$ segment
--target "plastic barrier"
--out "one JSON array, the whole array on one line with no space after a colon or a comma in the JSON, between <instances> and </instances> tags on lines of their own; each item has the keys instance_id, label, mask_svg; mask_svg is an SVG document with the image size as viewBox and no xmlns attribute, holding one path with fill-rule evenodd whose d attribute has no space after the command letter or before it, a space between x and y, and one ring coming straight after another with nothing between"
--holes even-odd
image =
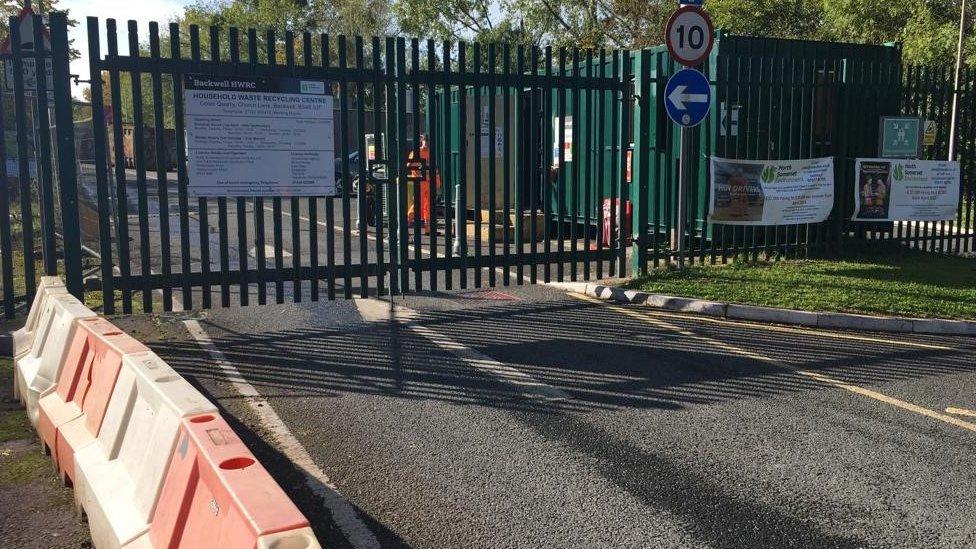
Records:
<instances>
[{"instance_id":1,"label":"plastic barrier","mask_svg":"<svg viewBox=\"0 0 976 549\"><path fill-rule=\"evenodd\" d=\"M215 406L181 377L154 352L126 355L95 443L77 451L74 456L75 498L86 511L94 545L100 549L121 547L147 531L154 512L166 470L175 451L182 417L204 413L217 414Z\"/></svg>"},{"instance_id":2,"label":"plastic barrier","mask_svg":"<svg viewBox=\"0 0 976 549\"><path fill-rule=\"evenodd\" d=\"M126 547L181 548L251 548L260 547L315 548L319 547L306 519L221 417L215 414L204 414L183 419L177 449L172 458L148 533Z\"/></svg>"},{"instance_id":3,"label":"plastic barrier","mask_svg":"<svg viewBox=\"0 0 976 549\"><path fill-rule=\"evenodd\" d=\"M50 451L60 476L75 483L77 503L87 511L95 547L200 548L315 549L320 547L306 519L221 417L214 406L148 348L94 313L69 294L57 277L43 277L24 327L13 334L16 357L14 393L23 400L45 448Z\"/></svg>"},{"instance_id":4,"label":"plastic barrier","mask_svg":"<svg viewBox=\"0 0 976 549\"><path fill-rule=\"evenodd\" d=\"M12 333L12 341L13 345L12 354L16 359L32 348L34 334L41 317L41 311L49 297L54 294L68 294L64 284L58 276L43 276L38 286L24 326Z\"/></svg>"},{"instance_id":5,"label":"plastic barrier","mask_svg":"<svg viewBox=\"0 0 976 549\"><path fill-rule=\"evenodd\" d=\"M77 450L94 442L106 411L121 365L123 355L148 352L148 348L107 321L98 317L79 320L68 346L57 385L41 395L39 403L38 431L43 443L50 451L62 477L74 480L73 457Z\"/></svg>"},{"instance_id":6,"label":"plastic barrier","mask_svg":"<svg viewBox=\"0 0 976 549\"><path fill-rule=\"evenodd\" d=\"M31 423L36 430L38 418L38 401L41 395L57 382L68 344L76 328L78 319L93 318L96 314L68 293L55 291L49 294L38 309L38 321L32 334L32 344L29 350L15 361L15 385L20 401L24 403Z\"/></svg>"}]
</instances>

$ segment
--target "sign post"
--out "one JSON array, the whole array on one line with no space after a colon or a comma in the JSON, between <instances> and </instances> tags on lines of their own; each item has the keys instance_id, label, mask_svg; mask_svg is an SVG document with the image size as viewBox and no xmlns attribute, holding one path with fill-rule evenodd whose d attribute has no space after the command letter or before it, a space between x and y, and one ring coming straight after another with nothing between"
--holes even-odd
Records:
<instances>
[{"instance_id":1,"label":"sign post","mask_svg":"<svg viewBox=\"0 0 976 549\"><path fill-rule=\"evenodd\" d=\"M683 69L670 78L665 89L665 106L669 117L681 127L680 132L678 211L677 225L672 236L674 243L679 268L684 266L686 246L687 208L686 200L688 183L690 176L692 129L700 124L708 113L711 101L711 92L708 80L702 73L692 69Z\"/></svg>"},{"instance_id":2,"label":"sign post","mask_svg":"<svg viewBox=\"0 0 976 549\"><path fill-rule=\"evenodd\" d=\"M692 129L700 124L708 114L711 102L711 89L707 78L701 72L689 67L695 67L707 59L714 45L714 27L709 16L701 7L702 1L683 1L681 6L672 14L666 25L665 33L667 47L672 58L687 68L677 72L669 80L665 89L664 102L669 117L681 127L680 134L678 209L677 225L672 235L679 269L684 267L686 251L687 205L686 200L690 176L691 152L693 137Z\"/></svg>"}]
</instances>

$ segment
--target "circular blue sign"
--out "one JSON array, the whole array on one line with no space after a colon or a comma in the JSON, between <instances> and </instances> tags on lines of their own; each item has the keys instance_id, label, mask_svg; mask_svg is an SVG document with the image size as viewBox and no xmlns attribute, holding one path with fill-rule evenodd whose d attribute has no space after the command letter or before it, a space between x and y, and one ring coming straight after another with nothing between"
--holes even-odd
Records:
<instances>
[{"instance_id":1,"label":"circular blue sign","mask_svg":"<svg viewBox=\"0 0 976 549\"><path fill-rule=\"evenodd\" d=\"M699 71L692 69L683 69L674 74L667 83L663 100L669 117L676 123L682 126L691 127L699 125L707 115L710 109L711 97L711 89L707 78Z\"/></svg>"}]
</instances>

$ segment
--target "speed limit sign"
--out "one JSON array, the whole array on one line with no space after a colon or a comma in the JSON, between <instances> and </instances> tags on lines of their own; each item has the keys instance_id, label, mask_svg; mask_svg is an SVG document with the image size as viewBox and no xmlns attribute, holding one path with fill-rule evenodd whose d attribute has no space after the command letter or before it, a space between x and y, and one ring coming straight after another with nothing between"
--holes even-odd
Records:
<instances>
[{"instance_id":1,"label":"speed limit sign","mask_svg":"<svg viewBox=\"0 0 976 549\"><path fill-rule=\"evenodd\" d=\"M691 67L699 64L707 58L713 46L714 40L714 28L710 17L697 6L689 5L676 10L667 22L666 31L667 46L673 59L685 66Z\"/></svg>"}]
</instances>

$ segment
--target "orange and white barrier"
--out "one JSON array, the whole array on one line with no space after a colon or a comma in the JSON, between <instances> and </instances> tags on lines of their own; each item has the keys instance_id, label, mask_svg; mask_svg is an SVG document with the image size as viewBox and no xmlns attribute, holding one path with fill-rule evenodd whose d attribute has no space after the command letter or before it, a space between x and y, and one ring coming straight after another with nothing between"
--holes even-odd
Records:
<instances>
[{"instance_id":1,"label":"orange and white barrier","mask_svg":"<svg viewBox=\"0 0 976 549\"><path fill-rule=\"evenodd\" d=\"M31 346L15 362L15 377L14 386L19 399L26 406L31 423L36 429L38 417L38 402L41 394L48 390L57 382L67 345L79 319L93 318L96 314L67 292L60 292L55 288L42 300L35 299L36 307L32 307L31 314L36 313L36 323L30 334ZM38 297L43 293L39 290Z\"/></svg>"},{"instance_id":2,"label":"orange and white barrier","mask_svg":"<svg viewBox=\"0 0 976 549\"><path fill-rule=\"evenodd\" d=\"M181 548L253 548L268 547L313 548L319 547L306 519L224 420L214 413L183 418L177 449L172 458L148 534L126 547Z\"/></svg>"},{"instance_id":3,"label":"orange and white barrier","mask_svg":"<svg viewBox=\"0 0 976 549\"><path fill-rule=\"evenodd\" d=\"M95 317L79 320L68 345L57 385L41 396L39 403L38 433L44 444L50 451L60 474L69 479L74 480L73 457L75 452L93 442L98 433L117 379L124 355L149 352L147 347L102 318Z\"/></svg>"},{"instance_id":4,"label":"orange and white barrier","mask_svg":"<svg viewBox=\"0 0 976 549\"><path fill-rule=\"evenodd\" d=\"M51 295L68 294L67 289L59 277L53 276L43 276L38 286L24 326L11 334L13 343L12 356L18 358L28 351L33 345L34 334L42 317L41 311Z\"/></svg>"},{"instance_id":5,"label":"orange and white barrier","mask_svg":"<svg viewBox=\"0 0 976 549\"><path fill-rule=\"evenodd\" d=\"M123 356L122 367L95 443L77 451L74 456L75 498L86 511L94 545L99 548L117 548L129 543L148 530L171 458L175 452L182 417L193 415L217 413L216 407L153 352Z\"/></svg>"},{"instance_id":6,"label":"orange and white barrier","mask_svg":"<svg viewBox=\"0 0 976 549\"><path fill-rule=\"evenodd\" d=\"M50 451L61 477L73 481L76 500L87 514L95 548L181 548L315 549L320 547L305 517L217 412L216 407L151 350L87 308L67 292L57 276L43 278L24 327L14 333L15 391L27 406L29 416L44 445Z\"/></svg>"}]
</instances>

